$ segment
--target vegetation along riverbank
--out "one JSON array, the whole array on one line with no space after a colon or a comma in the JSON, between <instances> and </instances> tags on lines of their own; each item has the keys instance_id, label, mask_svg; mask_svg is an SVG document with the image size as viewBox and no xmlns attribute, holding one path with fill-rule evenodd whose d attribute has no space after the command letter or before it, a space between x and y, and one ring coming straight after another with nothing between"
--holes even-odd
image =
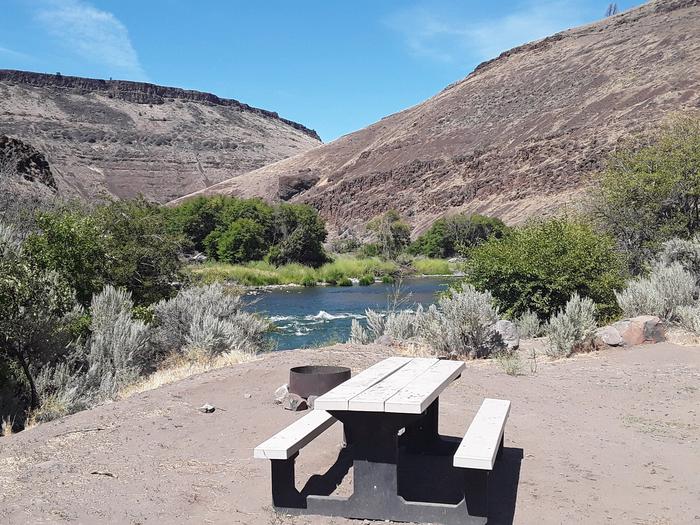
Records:
<instances>
[{"instance_id":1,"label":"vegetation along riverbank","mask_svg":"<svg viewBox=\"0 0 700 525\"><path fill-rule=\"evenodd\" d=\"M244 360L270 348L270 321L250 311L238 287L221 285L221 281L244 285L333 283L337 285L368 284L409 273L442 274L459 269L465 276L428 308L403 308L398 301L384 311L367 310L352 321L351 340L360 345L382 338L411 345L420 344L423 352L462 358L500 358L508 370L518 370L494 327L504 318L515 323L523 337L546 335L546 355L557 358L595 347L597 327L624 317L651 315L700 335L700 307L697 301L700 278L700 216L697 190L700 174L700 120L694 115L682 115L663 123L655 134L629 138L600 173L577 213L508 227L498 219L463 213L441 218L414 240L407 220L391 210L371 219L362 233L348 232L329 242L324 220L312 206L227 197L199 197L171 209L141 199L85 204L70 202L18 202L3 209L0 219L0 409L6 433L120 397L135 384L160 384L161 380ZM209 261L196 266L187 261L196 253L205 253Z\"/></svg>"}]
</instances>

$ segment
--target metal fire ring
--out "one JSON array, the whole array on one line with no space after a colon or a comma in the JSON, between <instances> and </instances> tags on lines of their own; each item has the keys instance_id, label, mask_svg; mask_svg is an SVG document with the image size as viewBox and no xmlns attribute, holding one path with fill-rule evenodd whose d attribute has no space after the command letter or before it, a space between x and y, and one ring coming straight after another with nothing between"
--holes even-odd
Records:
<instances>
[{"instance_id":1,"label":"metal fire ring","mask_svg":"<svg viewBox=\"0 0 700 525\"><path fill-rule=\"evenodd\" d=\"M289 391L303 398L307 398L310 396L319 396L327 392L345 381L351 377L351 372L350 368L337 366L317 365L308 365L290 368Z\"/></svg>"}]
</instances>

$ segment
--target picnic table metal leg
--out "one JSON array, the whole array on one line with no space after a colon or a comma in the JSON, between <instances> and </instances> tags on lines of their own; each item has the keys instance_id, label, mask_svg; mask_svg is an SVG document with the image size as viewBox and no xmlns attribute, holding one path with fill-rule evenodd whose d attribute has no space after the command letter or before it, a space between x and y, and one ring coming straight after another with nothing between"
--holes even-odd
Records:
<instances>
[{"instance_id":1,"label":"picnic table metal leg","mask_svg":"<svg viewBox=\"0 0 700 525\"><path fill-rule=\"evenodd\" d=\"M406 426L404 435L402 437L402 444L405 444L411 452L422 453L428 453L439 440L438 426L439 410L439 400L435 399L429 406L422 417L413 424Z\"/></svg>"},{"instance_id":2,"label":"picnic table metal leg","mask_svg":"<svg viewBox=\"0 0 700 525\"><path fill-rule=\"evenodd\" d=\"M482 525L486 523L485 502L485 486L487 478L478 471L465 474L465 499L456 505L407 501L398 494L398 429L410 426L423 417L401 414L345 412L332 412L335 417L345 424L352 438L352 445L347 449L353 458L354 474L354 493L350 498L309 495L306 501L307 506L306 513L364 519L440 523L448 525ZM420 432L432 430L430 424L437 409L437 403L427 420L427 424Z\"/></svg>"},{"instance_id":3,"label":"picnic table metal leg","mask_svg":"<svg viewBox=\"0 0 700 525\"><path fill-rule=\"evenodd\" d=\"M306 506L304 499L295 486L295 461L298 456L298 452L286 460L271 460L272 499L273 501L273 506L280 508L302 508Z\"/></svg>"}]
</instances>

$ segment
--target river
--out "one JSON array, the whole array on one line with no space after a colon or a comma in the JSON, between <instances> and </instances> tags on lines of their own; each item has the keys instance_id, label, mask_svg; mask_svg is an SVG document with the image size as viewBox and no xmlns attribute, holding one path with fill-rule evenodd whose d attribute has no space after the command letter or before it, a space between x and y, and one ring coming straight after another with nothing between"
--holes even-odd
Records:
<instances>
[{"instance_id":1,"label":"river","mask_svg":"<svg viewBox=\"0 0 700 525\"><path fill-rule=\"evenodd\" d=\"M379 283L369 286L338 287L334 286L322 286L306 288L300 287L270 289L253 292L246 298L251 310L256 311L270 318L278 329L270 335L277 350L313 347L348 341L352 319L364 319L364 311L368 308L379 310L386 310L388 305L394 302L394 297L399 296L401 309L413 309L419 304L426 306L435 302L437 293L445 290L456 279L449 277L422 277L404 279L400 286L396 285Z\"/></svg>"}]
</instances>

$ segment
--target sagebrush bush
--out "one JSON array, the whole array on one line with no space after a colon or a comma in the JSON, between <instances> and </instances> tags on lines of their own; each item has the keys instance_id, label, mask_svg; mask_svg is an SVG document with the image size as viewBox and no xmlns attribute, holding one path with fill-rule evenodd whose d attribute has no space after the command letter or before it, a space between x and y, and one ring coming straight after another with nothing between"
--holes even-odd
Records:
<instances>
[{"instance_id":1,"label":"sagebrush bush","mask_svg":"<svg viewBox=\"0 0 700 525\"><path fill-rule=\"evenodd\" d=\"M632 317L640 315L655 315L670 321L675 320L675 312L678 307L692 304L696 291L696 277L684 269L680 262L675 262L668 265L658 262L653 265L648 276L638 278L629 282L624 290L615 293L617 301L625 316Z\"/></svg>"},{"instance_id":2,"label":"sagebrush bush","mask_svg":"<svg viewBox=\"0 0 700 525\"><path fill-rule=\"evenodd\" d=\"M374 340L384 335L385 322L385 318L382 314L371 309L366 309L365 314L367 319L367 323L370 334L370 337Z\"/></svg>"},{"instance_id":3,"label":"sagebrush bush","mask_svg":"<svg viewBox=\"0 0 700 525\"><path fill-rule=\"evenodd\" d=\"M573 352L584 349L586 345L592 341L597 327L596 318L596 308L594 302L588 298L582 298L575 292L561 311L551 317L546 327L546 334L549 342L545 353L551 357L569 357Z\"/></svg>"},{"instance_id":4,"label":"sagebrush bush","mask_svg":"<svg viewBox=\"0 0 700 525\"><path fill-rule=\"evenodd\" d=\"M93 297L90 311L92 318L87 357L87 387L96 391L96 397L104 399L111 398L124 386L136 380L147 364L148 330L143 321L132 319L132 312L134 305L129 292L108 285L101 293Z\"/></svg>"},{"instance_id":5,"label":"sagebrush bush","mask_svg":"<svg viewBox=\"0 0 700 525\"><path fill-rule=\"evenodd\" d=\"M349 343L362 345L370 343L370 337L368 333L357 319L353 319L351 325L350 337L348 341Z\"/></svg>"},{"instance_id":6,"label":"sagebrush bush","mask_svg":"<svg viewBox=\"0 0 700 525\"><path fill-rule=\"evenodd\" d=\"M253 314L243 311L243 303L240 293L224 288L220 283L184 289L174 298L157 303L153 308L154 314L151 342L152 353L151 362L156 363L173 352L185 352L195 349L212 356L231 350L242 351L253 354L265 349L265 334L269 328L269 323Z\"/></svg>"},{"instance_id":7,"label":"sagebrush bush","mask_svg":"<svg viewBox=\"0 0 700 525\"><path fill-rule=\"evenodd\" d=\"M490 293L477 291L472 285L464 284L439 299L437 306L433 305L417 318L418 325L417 330L422 339L439 353L455 357L483 358L503 349L504 344L500 335L492 329L499 318L499 312Z\"/></svg>"},{"instance_id":8,"label":"sagebrush bush","mask_svg":"<svg viewBox=\"0 0 700 525\"><path fill-rule=\"evenodd\" d=\"M418 320L423 316L423 310L419 307L418 311L414 313L410 311L394 311L387 314L384 325L384 334L396 340L408 340L418 335L417 331L419 323Z\"/></svg>"},{"instance_id":9,"label":"sagebrush bush","mask_svg":"<svg viewBox=\"0 0 700 525\"><path fill-rule=\"evenodd\" d=\"M691 239L683 239L675 238L664 243L658 257L658 261L667 266L678 263L687 271L696 277L696 279L700 278L700 236L696 236Z\"/></svg>"},{"instance_id":10,"label":"sagebrush bush","mask_svg":"<svg viewBox=\"0 0 700 525\"><path fill-rule=\"evenodd\" d=\"M353 326L357 325L354 339L351 325L351 342L358 342L362 340L363 334L367 341L374 340L383 336L388 336L396 340L402 341L411 339L417 335L418 318L423 314L423 310L419 307L416 314L408 310L390 311L385 314L369 309L365 311L369 331L364 330L359 322L353 323ZM358 331L361 327L363 332Z\"/></svg>"},{"instance_id":11,"label":"sagebrush bush","mask_svg":"<svg viewBox=\"0 0 700 525\"><path fill-rule=\"evenodd\" d=\"M700 337L700 306L697 302L693 304L685 306L681 306L676 309L677 320L682 327Z\"/></svg>"},{"instance_id":12,"label":"sagebrush bush","mask_svg":"<svg viewBox=\"0 0 700 525\"><path fill-rule=\"evenodd\" d=\"M518 329L520 336L524 338L528 338L539 337L542 333L542 324L537 314L527 309L516 321L516 325Z\"/></svg>"},{"instance_id":13,"label":"sagebrush bush","mask_svg":"<svg viewBox=\"0 0 700 525\"><path fill-rule=\"evenodd\" d=\"M132 319L133 302L130 293L107 285L103 291L93 297L90 312L91 317L89 335L85 341L79 340L72 345L71 352L65 361L43 367L36 379L41 405L32 414L32 419L40 423L76 412L103 401L114 398L120 389L135 381L140 375L146 362L148 343L148 329L142 321ZM81 311L74 311L71 315L79 316Z\"/></svg>"},{"instance_id":14,"label":"sagebrush bush","mask_svg":"<svg viewBox=\"0 0 700 525\"><path fill-rule=\"evenodd\" d=\"M385 335L400 341L415 341L427 344L438 353L455 357L484 358L505 348L502 338L493 328L499 316L490 294L476 291L473 286L465 284L440 298L437 305L431 305L427 311L419 305L414 313L409 310L392 310L384 314L370 309L366 310L367 330L363 328L359 322L352 322L350 342L363 344Z\"/></svg>"}]
</instances>

